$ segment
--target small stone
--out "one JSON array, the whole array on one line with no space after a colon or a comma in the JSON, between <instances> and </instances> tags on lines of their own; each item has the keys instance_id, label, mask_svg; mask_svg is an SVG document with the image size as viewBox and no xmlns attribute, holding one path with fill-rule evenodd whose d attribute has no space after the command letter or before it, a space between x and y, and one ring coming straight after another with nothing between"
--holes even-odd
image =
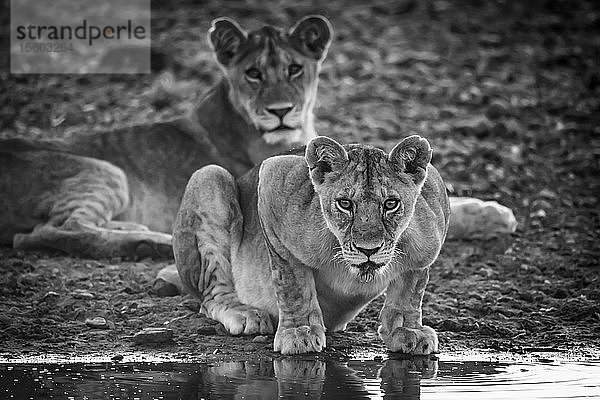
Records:
<instances>
[{"instance_id":1,"label":"small stone","mask_svg":"<svg viewBox=\"0 0 600 400\"><path fill-rule=\"evenodd\" d=\"M44 301L48 302L49 301L54 301L58 299L59 298L59 294L58 293L53 291L49 291L43 296L41 300Z\"/></svg>"},{"instance_id":2,"label":"small stone","mask_svg":"<svg viewBox=\"0 0 600 400\"><path fill-rule=\"evenodd\" d=\"M254 337L252 341L254 343L267 343L269 340L268 336L260 335L255 337Z\"/></svg>"},{"instance_id":3,"label":"small stone","mask_svg":"<svg viewBox=\"0 0 600 400\"><path fill-rule=\"evenodd\" d=\"M94 294L90 293L89 291L78 289L77 289L72 293L72 297L76 299L89 300L90 300L95 298Z\"/></svg>"},{"instance_id":4,"label":"small stone","mask_svg":"<svg viewBox=\"0 0 600 400\"><path fill-rule=\"evenodd\" d=\"M12 323L12 319L7 316L3 315L0 315L0 326L10 326Z\"/></svg>"},{"instance_id":5,"label":"small stone","mask_svg":"<svg viewBox=\"0 0 600 400\"><path fill-rule=\"evenodd\" d=\"M171 297L176 296L180 294L180 292L177 286L162 279L156 279L152 287L152 293L153 293L160 297Z\"/></svg>"},{"instance_id":6,"label":"small stone","mask_svg":"<svg viewBox=\"0 0 600 400\"><path fill-rule=\"evenodd\" d=\"M101 317L96 317L89 319L89 318L85 320L85 324L91 328L96 329L104 329L108 328L108 324L105 318Z\"/></svg>"},{"instance_id":7,"label":"small stone","mask_svg":"<svg viewBox=\"0 0 600 400\"><path fill-rule=\"evenodd\" d=\"M124 356L119 354L114 356L110 359L115 362L119 362L123 360L124 358Z\"/></svg>"},{"instance_id":8,"label":"small stone","mask_svg":"<svg viewBox=\"0 0 600 400\"><path fill-rule=\"evenodd\" d=\"M255 350L254 346L250 344L243 346L243 350L247 352L251 352Z\"/></svg>"},{"instance_id":9,"label":"small stone","mask_svg":"<svg viewBox=\"0 0 600 400\"><path fill-rule=\"evenodd\" d=\"M535 218L545 218L547 215L546 211L544 209L540 209L535 211L530 214L530 217Z\"/></svg>"},{"instance_id":10,"label":"small stone","mask_svg":"<svg viewBox=\"0 0 600 400\"><path fill-rule=\"evenodd\" d=\"M508 106L506 102L499 100L494 100L488 107L486 111L486 115L489 119L494 120L502 117L508 114Z\"/></svg>"},{"instance_id":11,"label":"small stone","mask_svg":"<svg viewBox=\"0 0 600 400\"><path fill-rule=\"evenodd\" d=\"M133 336L132 340L136 343L140 344L155 343L162 343L172 341L173 337L173 330L166 328L156 328L152 327L150 328L146 328L138 332Z\"/></svg>"},{"instance_id":12,"label":"small stone","mask_svg":"<svg viewBox=\"0 0 600 400\"><path fill-rule=\"evenodd\" d=\"M205 326L201 326L197 329L197 333L201 335L215 335L216 333L215 326L209 325L203 325Z\"/></svg>"},{"instance_id":13,"label":"small stone","mask_svg":"<svg viewBox=\"0 0 600 400\"><path fill-rule=\"evenodd\" d=\"M489 120L484 116L474 116L460 119L455 122L453 128L456 132L464 134L470 136L482 137L488 134L490 130L491 125Z\"/></svg>"},{"instance_id":14,"label":"small stone","mask_svg":"<svg viewBox=\"0 0 600 400\"><path fill-rule=\"evenodd\" d=\"M537 194L541 197L554 200L554 199L558 199L559 197L557 193L545 188L544 188Z\"/></svg>"}]
</instances>

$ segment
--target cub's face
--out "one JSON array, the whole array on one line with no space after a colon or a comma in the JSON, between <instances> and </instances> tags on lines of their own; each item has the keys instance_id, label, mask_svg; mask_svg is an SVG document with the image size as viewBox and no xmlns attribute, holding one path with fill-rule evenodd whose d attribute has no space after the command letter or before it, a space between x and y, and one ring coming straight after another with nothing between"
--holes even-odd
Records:
<instances>
[{"instance_id":1,"label":"cub's face","mask_svg":"<svg viewBox=\"0 0 600 400\"><path fill-rule=\"evenodd\" d=\"M209 41L230 85L230 99L235 108L247 121L261 132L267 143L291 143L303 142L302 138L307 128L312 132L312 111L316 98L320 65L325 56L332 37L332 29L328 20L320 16L311 16L302 20L288 32L269 26L248 33L243 30L233 20L222 18L215 20L209 32Z\"/></svg>"},{"instance_id":2,"label":"cub's face","mask_svg":"<svg viewBox=\"0 0 600 400\"><path fill-rule=\"evenodd\" d=\"M354 145L348 146L347 150L331 139L324 137L317 137L308 144L306 151L306 159L310 169L311 179L319 197L324 218L328 227L338 240L340 245L338 260L343 262L364 281L369 281L379 274L384 274L399 250L395 248L401 235L408 226L413 215L416 202L426 176L427 166L431 159L431 148L426 140L418 136L410 136L397 145L388 155L381 150L366 146Z\"/></svg>"}]
</instances>

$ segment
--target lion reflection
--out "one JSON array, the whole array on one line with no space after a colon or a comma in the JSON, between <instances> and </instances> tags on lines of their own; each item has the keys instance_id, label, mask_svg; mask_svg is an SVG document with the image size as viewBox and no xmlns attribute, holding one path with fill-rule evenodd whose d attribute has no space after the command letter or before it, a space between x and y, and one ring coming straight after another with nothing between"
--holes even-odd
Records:
<instances>
[{"instance_id":1,"label":"lion reflection","mask_svg":"<svg viewBox=\"0 0 600 400\"><path fill-rule=\"evenodd\" d=\"M418 399L420 395L420 380L435 377L438 367L437 359L425 356L421 357L393 358L383 362L365 361L354 361L346 362L313 358L285 358L255 362L226 362L216 366L210 367L201 374L195 375L186 385L187 398L200 398L206 395L227 399L261 399L294 398L327 399L367 399L379 393L387 398Z\"/></svg>"}]
</instances>

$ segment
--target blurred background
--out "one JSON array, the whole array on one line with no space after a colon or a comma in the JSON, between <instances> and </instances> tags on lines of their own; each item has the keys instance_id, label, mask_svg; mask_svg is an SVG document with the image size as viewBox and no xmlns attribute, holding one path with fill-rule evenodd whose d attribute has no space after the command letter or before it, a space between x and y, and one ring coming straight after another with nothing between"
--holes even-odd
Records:
<instances>
[{"instance_id":1,"label":"blurred background","mask_svg":"<svg viewBox=\"0 0 600 400\"><path fill-rule=\"evenodd\" d=\"M212 19L224 15L235 19L249 31L266 23L288 28L304 15L318 13L330 18L336 35L322 70L316 115L317 132L347 142L365 142L388 149L413 131L428 138L434 149L434 161L454 195L493 199L513 209L520 224L514 236L495 240L448 243L435 267L425 300L425 321L442 333L442 345L460 337L501 349L515 344L600 343L599 219L600 165L600 3L593 1L514 1L376 0L365 2L346 0L310 1L237 1L230 0L152 1L152 74L143 75L8 75L7 34L8 12L0 12L3 32L0 80L0 136L63 137L88 129L101 129L173 118L186 112L221 75L205 38ZM376 330L377 304L366 311L349 329L358 332Z\"/></svg>"}]
</instances>

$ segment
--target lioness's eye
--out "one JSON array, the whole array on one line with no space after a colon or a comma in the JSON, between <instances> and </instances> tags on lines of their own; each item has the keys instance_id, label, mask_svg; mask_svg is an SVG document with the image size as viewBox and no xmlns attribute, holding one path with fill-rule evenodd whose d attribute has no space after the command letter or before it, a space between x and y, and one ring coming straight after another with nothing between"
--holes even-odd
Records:
<instances>
[{"instance_id":1,"label":"lioness's eye","mask_svg":"<svg viewBox=\"0 0 600 400\"><path fill-rule=\"evenodd\" d=\"M255 81L260 80L262 79L262 75L260 71L256 68L253 67L248 69L245 72L246 76L251 80Z\"/></svg>"},{"instance_id":2,"label":"lioness's eye","mask_svg":"<svg viewBox=\"0 0 600 400\"><path fill-rule=\"evenodd\" d=\"M290 77L293 77L301 73L303 68L302 65L296 64L291 64L288 68L288 73Z\"/></svg>"},{"instance_id":3,"label":"lioness's eye","mask_svg":"<svg viewBox=\"0 0 600 400\"><path fill-rule=\"evenodd\" d=\"M352 201L347 199L338 199L337 201L336 199L336 204L339 209L345 212L348 212L352 210Z\"/></svg>"},{"instance_id":4,"label":"lioness's eye","mask_svg":"<svg viewBox=\"0 0 600 400\"><path fill-rule=\"evenodd\" d=\"M389 199L384 202L384 207L385 211L390 212L396 211L398 209L400 205L400 201L396 199Z\"/></svg>"}]
</instances>

